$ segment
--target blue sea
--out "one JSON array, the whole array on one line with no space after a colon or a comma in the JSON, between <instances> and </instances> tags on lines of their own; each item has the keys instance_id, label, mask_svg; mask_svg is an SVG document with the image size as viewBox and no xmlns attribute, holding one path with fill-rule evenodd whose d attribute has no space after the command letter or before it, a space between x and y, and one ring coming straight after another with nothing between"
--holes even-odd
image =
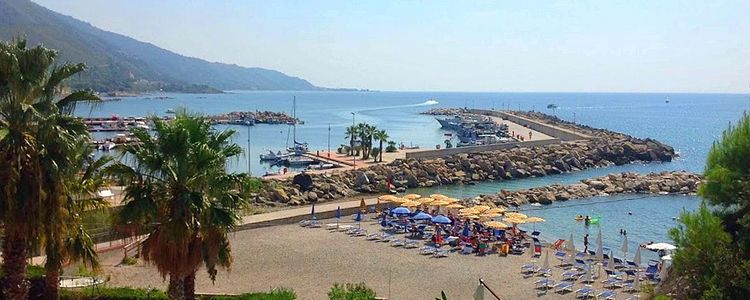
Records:
<instances>
[{"instance_id":1,"label":"blue sea","mask_svg":"<svg viewBox=\"0 0 750 300\"><path fill-rule=\"evenodd\" d=\"M297 104L297 116L306 123L296 127L296 140L310 143L311 149L334 150L346 142L343 131L354 122L366 122L386 130L391 139L400 144L432 148L444 141L444 133L433 117L418 114L431 108L446 107L461 107L491 109L534 110L552 114L546 107L554 103L559 107L554 113L560 118L600 128L605 128L643 138L654 138L673 146L681 156L671 163L639 164L588 170L576 173L512 181L480 183L472 186L453 186L418 190L425 194L438 192L458 197L465 197L495 193L501 189L517 189L559 183L569 184L585 178L626 171L642 173L676 170L684 170L702 173L706 156L712 144L731 123L738 120L744 111L750 109L750 97L746 94L674 94L652 93L477 93L415 92L231 91L225 94L210 95L176 94L147 95L102 103L92 107L80 105L76 113L81 116L123 116L166 115L167 109L183 107L195 112L217 114L238 111L266 110L291 112L295 96ZM676 225L673 219L683 210L694 210L700 202L699 197L679 196L659 196L646 198L624 195L583 201L575 200L542 207L524 207L530 214L544 217L548 222L535 225L547 239L566 238L574 232L578 247L585 228L572 219L578 214L601 215L605 245L613 249L620 249L619 229L627 229L632 249L642 241L667 241L667 229ZM293 129L286 125L260 125L250 127L223 125L217 128L237 130L235 142L246 148L249 139L250 171L255 175L276 171L275 167L259 163L258 155L267 149L280 150L292 143ZM231 162L230 170L244 172L248 170L247 156ZM154 96L167 96L173 99L155 100ZM95 137L103 137L107 134L96 133Z\"/></svg>"}]
</instances>

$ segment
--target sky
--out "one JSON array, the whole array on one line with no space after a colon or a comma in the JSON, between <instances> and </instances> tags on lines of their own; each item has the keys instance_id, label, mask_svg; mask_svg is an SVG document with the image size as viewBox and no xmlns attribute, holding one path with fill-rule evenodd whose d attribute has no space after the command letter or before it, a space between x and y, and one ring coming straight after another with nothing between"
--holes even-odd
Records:
<instances>
[{"instance_id":1,"label":"sky","mask_svg":"<svg viewBox=\"0 0 750 300\"><path fill-rule=\"evenodd\" d=\"M682 0L578 1L255 1L237 0L204 1L170 0L33 0L45 7L90 23L97 27L132 37L181 54L213 61L273 69L305 79L318 86L400 91L596 92L750 92L750 0L707 1Z\"/></svg>"}]
</instances>

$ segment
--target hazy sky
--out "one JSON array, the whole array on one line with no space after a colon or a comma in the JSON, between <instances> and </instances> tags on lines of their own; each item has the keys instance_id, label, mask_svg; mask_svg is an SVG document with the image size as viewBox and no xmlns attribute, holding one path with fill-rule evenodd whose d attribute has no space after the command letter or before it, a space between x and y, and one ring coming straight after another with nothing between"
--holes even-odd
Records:
<instances>
[{"instance_id":1,"label":"hazy sky","mask_svg":"<svg viewBox=\"0 0 750 300\"><path fill-rule=\"evenodd\" d=\"M631 1L295 1L254 1L234 0L212 1L160 0L34 0L43 6L88 22L103 29L127 35L185 55L221 62L275 69L325 87L353 87L383 90L498 91L591 91L750 92L750 0L723 1L661 0Z\"/></svg>"}]
</instances>

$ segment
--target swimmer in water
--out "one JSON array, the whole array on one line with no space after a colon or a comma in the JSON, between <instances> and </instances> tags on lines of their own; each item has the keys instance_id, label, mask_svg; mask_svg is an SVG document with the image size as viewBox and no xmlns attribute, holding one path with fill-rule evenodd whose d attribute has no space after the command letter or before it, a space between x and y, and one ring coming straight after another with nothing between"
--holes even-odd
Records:
<instances>
[{"instance_id":1,"label":"swimmer in water","mask_svg":"<svg viewBox=\"0 0 750 300\"><path fill-rule=\"evenodd\" d=\"M628 211L628 215L632 215L632 211Z\"/></svg>"}]
</instances>

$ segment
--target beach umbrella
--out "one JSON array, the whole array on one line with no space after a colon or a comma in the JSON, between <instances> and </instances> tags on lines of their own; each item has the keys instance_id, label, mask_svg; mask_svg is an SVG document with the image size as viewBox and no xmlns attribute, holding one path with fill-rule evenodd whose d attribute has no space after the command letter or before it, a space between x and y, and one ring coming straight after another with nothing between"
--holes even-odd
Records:
<instances>
[{"instance_id":1,"label":"beach umbrella","mask_svg":"<svg viewBox=\"0 0 750 300\"><path fill-rule=\"evenodd\" d=\"M417 214L411 219L418 220L428 220L432 219L432 216L426 213L422 212L421 212Z\"/></svg>"},{"instance_id":2,"label":"beach umbrella","mask_svg":"<svg viewBox=\"0 0 750 300\"><path fill-rule=\"evenodd\" d=\"M435 199L439 199L448 198L447 196L440 194L432 194L428 197Z\"/></svg>"},{"instance_id":3,"label":"beach umbrella","mask_svg":"<svg viewBox=\"0 0 750 300\"><path fill-rule=\"evenodd\" d=\"M429 198L419 198L412 201L415 201L422 204L429 204L434 201L435 201L435 199Z\"/></svg>"},{"instance_id":4,"label":"beach umbrella","mask_svg":"<svg viewBox=\"0 0 750 300\"><path fill-rule=\"evenodd\" d=\"M529 218L528 217L528 216L524 214L516 212L510 212L512 213L507 213L504 215L508 218L523 219Z\"/></svg>"},{"instance_id":5,"label":"beach umbrella","mask_svg":"<svg viewBox=\"0 0 750 300\"><path fill-rule=\"evenodd\" d=\"M548 269L549 267L549 252L548 248L545 252L545 255L543 263L542 269Z\"/></svg>"},{"instance_id":6,"label":"beach umbrella","mask_svg":"<svg viewBox=\"0 0 750 300\"><path fill-rule=\"evenodd\" d=\"M542 218L538 217L530 217L526 219L525 218L526 223L532 223L545 222L546 220Z\"/></svg>"},{"instance_id":7,"label":"beach umbrella","mask_svg":"<svg viewBox=\"0 0 750 300\"><path fill-rule=\"evenodd\" d=\"M506 224L501 222L495 221L489 221L491 222L486 222L484 225L490 228L497 229L506 229L510 227Z\"/></svg>"},{"instance_id":8,"label":"beach umbrella","mask_svg":"<svg viewBox=\"0 0 750 300\"><path fill-rule=\"evenodd\" d=\"M465 222L464 225L462 232L462 235L468 237L470 234L470 226L469 222Z\"/></svg>"},{"instance_id":9,"label":"beach umbrella","mask_svg":"<svg viewBox=\"0 0 750 300\"><path fill-rule=\"evenodd\" d=\"M492 208L484 212L485 213L503 213L508 210L506 209L508 208L500 207L495 207L497 208Z\"/></svg>"},{"instance_id":10,"label":"beach umbrella","mask_svg":"<svg viewBox=\"0 0 750 300\"><path fill-rule=\"evenodd\" d=\"M416 207L421 205L421 203L414 201L408 201L401 203L401 206L404 207Z\"/></svg>"},{"instance_id":11,"label":"beach umbrella","mask_svg":"<svg viewBox=\"0 0 750 300\"><path fill-rule=\"evenodd\" d=\"M481 218L477 215L467 215L462 217L467 218L471 220L476 220Z\"/></svg>"},{"instance_id":12,"label":"beach umbrella","mask_svg":"<svg viewBox=\"0 0 750 300\"><path fill-rule=\"evenodd\" d=\"M338 206L336 212L336 218L339 219L341 218L341 210L340 206Z\"/></svg>"},{"instance_id":13,"label":"beach umbrella","mask_svg":"<svg viewBox=\"0 0 750 300\"><path fill-rule=\"evenodd\" d=\"M360 204L360 212L365 213L367 212L367 206L364 199L365 198L361 199Z\"/></svg>"},{"instance_id":14,"label":"beach umbrella","mask_svg":"<svg viewBox=\"0 0 750 300\"><path fill-rule=\"evenodd\" d=\"M455 203L460 201L459 199L453 198L445 198L441 199L441 200L451 203Z\"/></svg>"},{"instance_id":15,"label":"beach umbrella","mask_svg":"<svg viewBox=\"0 0 750 300\"><path fill-rule=\"evenodd\" d=\"M666 243L660 242L662 243L657 243L651 244L646 246L647 249L656 251L663 250L669 250L669 251L677 249L677 247L673 245Z\"/></svg>"},{"instance_id":16,"label":"beach umbrella","mask_svg":"<svg viewBox=\"0 0 750 300\"><path fill-rule=\"evenodd\" d=\"M601 228L600 226L598 233L596 241L597 243L597 247L595 255L595 258L601 262L602 262L604 258L603 256L603 252L602 233Z\"/></svg>"},{"instance_id":17,"label":"beach umbrella","mask_svg":"<svg viewBox=\"0 0 750 300\"><path fill-rule=\"evenodd\" d=\"M635 253L635 254L633 262L637 265L635 266L640 267L641 263L641 252L640 248L642 247L638 247Z\"/></svg>"},{"instance_id":18,"label":"beach umbrella","mask_svg":"<svg viewBox=\"0 0 750 300\"><path fill-rule=\"evenodd\" d=\"M613 256L613 251L611 251L608 259L607 266L609 269L614 270L615 268L615 264Z\"/></svg>"},{"instance_id":19,"label":"beach umbrella","mask_svg":"<svg viewBox=\"0 0 750 300\"><path fill-rule=\"evenodd\" d=\"M404 207L398 207L391 210L391 212L392 214L397 215L403 215L410 214L411 212L408 208Z\"/></svg>"},{"instance_id":20,"label":"beach umbrella","mask_svg":"<svg viewBox=\"0 0 750 300\"><path fill-rule=\"evenodd\" d=\"M571 233L570 236L570 238L567 245L566 250L570 251L571 253L575 254L575 250L574 241L573 233Z\"/></svg>"},{"instance_id":21,"label":"beach umbrella","mask_svg":"<svg viewBox=\"0 0 750 300\"><path fill-rule=\"evenodd\" d=\"M627 257L628 247L628 240L627 235L624 235L624 238L623 243L621 249L623 253L623 257L625 258Z\"/></svg>"},{"instance_id":22,"label":"beach umbrella","mask_svg":"<svg viewBox=\"0 0 750 300\"><path fill-rule=\"evenodd\" d=\"M437 200L430 203L431 206L445 206L450 205L450 203L442 200Z\"/></svg>"},{"instance_id":23,"label":"beach umbrella","mask_svg":"<svg viewBox=\"0 0 750 300\"><path fill-rule=\"evenodd\" d=\"M502 216L502 214L494 213L485 213L479 216L487 218L493 218Z\"/></svg>"},{"instance_id":24,"label":"beach umbrella","mask_svg":"<svg viewBox=\"0 0 750 300\"><path fill-rule=\"evenodd\" d=\"M314 220L316 219L315 212L315 204L313 204L311 208L311 219Z\"/></svg>"},{"instance_id":25,"label":"beach umbrella","mask_svg":"<svg viewBox=\"0 0 750 300\"><path fill-rule=\"evenodd\" d=\"M636 268L635 273L635 278L633 281L632 286L634 290L639 291L640 291L640 269Z\"/></svg>"},{"instance_id":26,"label":"beach umbrella","mask_svg":"<svg viewBox=\"0 0 750 300\"><path fill-rule=\"evenodd\" d=\"M521 224L525 223L525 220L521 219L513 218L504 218L503 221L508 223L517 224Z\"/></svg>"},{"instance_id":27,"label":"beach umbrella","mask_svg":"<svg viewBox=\"0 0 750 300\"><path fill-rule=\"evenodd\" d=\"M481 282L480 282L475 291L474 296L474 300L484 300L484 288Z\"/></svg>"},{"instance_id":28,"label":"beach umbrella","mask_svg":"<svg viewBox=\"0 0 750 300\"><path fill-rule=\"evenodd\" d=\"M460 204L456 203L453 203L447 206L446 207L446 208L451 209L460 209L464 208L464 206Z\"/></svg>"},{"instance_id":29,"label":"beach umbrella","mask_svg":"<svg viewBox=\"0 0 750 300\"><path fill-rule=\"evenodd\" d=\"M361 212L357 212L357 213L354 220L357 222L361 222L362 218L361 216Z\"/></svg>"},{"instance_id":30,"label":"beach umbrella","mask_svg":"<svg viewBox=\"0 0 750 300\"><path fill-rule=\"evenodd\" d=\"M453 222L447 217L443 215L437 215L439 216L434 216L431 220L432 223L439 224L449 224Z\"/></svg>"},{"instance_id":31,"label":"beach umbrella","mask_svg":"<svg viewBox=\"0 0 750 300\"><path fill-rule=\"evenodd\" d=\"M399 204L403 203L410 200L403 198L397 198L390 201L391 202Z\"/></svg>"},{"instance_id":32,"label":"beach umbrella","mask_svg":"<svg viewBox=\"0 0 750 300\"><path fill-rule=\"evenodd\" d=\"M659 278L661 282L665 282L664 281L668 275L668 267L665 261L660 262L661 265L661 269L659 273Z\"/></svg>"},{"instance_id":33,"label":"beach umbrella","mask_svg":"<svg viewBox=\"0 0 750 300\"><path fill-rule=\"evenodd\" d=\"M477 206L472 207L477 211L482 212L486 211L490 209L490 207L486 205L479 205Z\"/></svg>"},{"instance_id":34,"label":"beach umbrella","mask_svg":"<svg viewBox=\"0 0 750 300\"><path fill-rule=\"evenodd\" d=\"M399 198L393 195L382 195L384 196L380 196L376 199L384 201L391 201Z\"/></svg>"},{"instance_id":35,"label":"beach umbrella","mask_svg":"<svg viewBox=\"0 0 750 300\"><path fill-rule=\"evenodd\" d=\"M402 197L409 200L413 200L421 198L421 195L415 194L408 194Z\"/></svg>"}]
</instances>

